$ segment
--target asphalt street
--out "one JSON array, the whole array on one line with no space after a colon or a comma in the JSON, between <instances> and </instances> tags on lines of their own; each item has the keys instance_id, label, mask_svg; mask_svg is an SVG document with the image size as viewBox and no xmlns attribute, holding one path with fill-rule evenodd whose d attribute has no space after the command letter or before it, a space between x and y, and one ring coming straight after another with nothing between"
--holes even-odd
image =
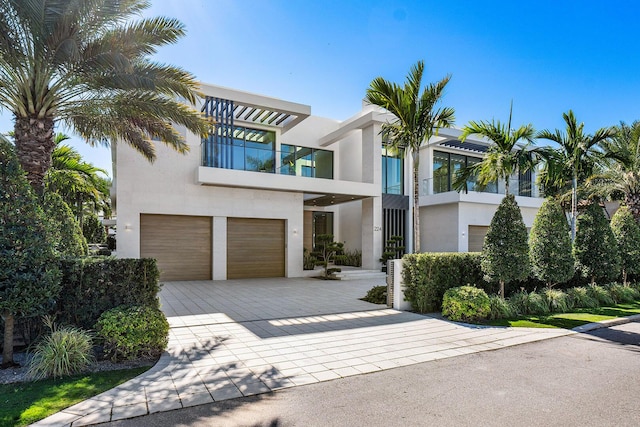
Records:
<instances>
[{"instance_id":1,"label":"asphalt street","mask_svg":"<svg viewBox=\"0 0 640 427\"><path fill-rule=\"evenodd\" d=\"M106 424L102 426L125 427L189 426L193 427L216 426L286 427L293 426L466 426L640 426L640 323L636 322L595 331L492 351L457 357L283 390L273 393L225 401Z\"/></svg>"}]
</instances>

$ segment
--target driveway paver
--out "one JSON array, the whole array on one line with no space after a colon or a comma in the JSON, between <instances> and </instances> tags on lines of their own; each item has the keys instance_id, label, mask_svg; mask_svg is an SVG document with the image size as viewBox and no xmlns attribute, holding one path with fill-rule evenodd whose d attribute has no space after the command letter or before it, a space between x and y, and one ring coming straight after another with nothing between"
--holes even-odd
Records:
<instances>
[{"instance_id":1,"label":"driveway paver","mask_svg":"<svg viewBox=\"0 0 640 427\"><path fill-rule=\"evenodd\" d=\"M122 385L69 408L34 425L82 425L137 416L256 394L292 387L484 351L571 334L568 330L488 327L458 324L427 316L394 310L358 300L374 285L370 280L320 281L313 279L256 279L218 282L174 282L165 284L161 293L162 306L171 326L168 349L155 366L144 374Z\"/></svg>"}]
</instances>

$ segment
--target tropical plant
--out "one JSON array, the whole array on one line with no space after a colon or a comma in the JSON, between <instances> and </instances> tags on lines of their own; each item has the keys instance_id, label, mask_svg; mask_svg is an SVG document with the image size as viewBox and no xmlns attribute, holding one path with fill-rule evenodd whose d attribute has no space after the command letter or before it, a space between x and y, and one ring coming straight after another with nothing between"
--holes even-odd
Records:
<instances>
[{"instance_id":1,"label":"tropical plant","mask_svg":"<svg viewBox=\"0 0 640 427\"><path fill-rule=\"evenodd\" d=\"M490 302L490 312L487 318L491 320L500 319L504 319L514 317L518 314L513 307L510 301L502 298L496 295L489 296Z\"/></svg>"},{"instance_id":2,"label":"tropical plant","mask_svg":"<svg viewBox=\"0 0 640 427\"><path fill-rule=\"evenodd\" d=\"M486 280L500 283L499 294L503 299L505 295L505 284L514 281L527 279L530 272L530 265L527 229L522 218L521 212L513 194L508 194L503 199L492 219L483 244L481 266Z\"/></svg>"},{"instance_id":3,"label":"tropical plant","mask_svg":"<svg viewBox=\"0 0 640 427\"><path fill-rule=\"evenodd\" d=\"M46 223L47 221L16 157L13 145L4 138L0 138L0 314L4 322L3 367L13 366L13 333L16 316L31 317L44 314L53 302L60 288L60 274L56 261L56 252Z\"/></svg>"},{"instance_id":4,"label":"tropical plant","mask_svg":"<svg viewBox=\"0 0 640 427\"><path fill-rule=\"evenodd\" d=\"M85 162L79 152L69 145L61 144L69 138L66 134L57 133L54 140L56 145L52 153L52 164L45 177L45 186L46 192L57 192L69 206L82 226L84 212L101 213L107 217L111 215L110 196L111 181L106 177L106 171L96 167L89 163Z\"/></svg>"},{"instance_id":5,"label":"tropical plant","mask_svg":"<svg viewBox=\"0 0 640 427\"><path fill-rule=\"evenodd\" d=\"M628 274L636 274L640 273L640 227L636 221L630 209L626 206L621 206L612 217L610 225L614 236L617 243L617 247L620 255L623 284L627 286L627 280Z\"/></svg>"},{"instance_id":6,"label":"tropical plant","mask_svg":"<svg viewBox=\"0 0 640 427\"><path fill-rule=\"evenodd\" d=\"M569 280L574 276L575 270L569 226L562 207L553 199L548 198L544 202L536 215L529 237L529 251L533 276L546 283L547 287L551 288L554 284L563 283Z\"/></svg>"},{"instance_id":7,"label":"tropical plant","mask_svg":"<svg viewBox=\"0 0 640 427\"><path fill-rule=\"evenodd\" d=\"M43 207L48 219L48 223L55 247L59 254L65 256L85 256L88 252L87 242L79 225L68 206L57 193L46 193L44 199Z\"/></svg>"},{"instance_id":8,"label":"tropical plant","mask_svg":"<svg viewBox=\"0 0 640 427\"><path fill-rule=\"evenodd\" d=\"M595 308L599 306L599 303L597 299L593 298L591 294L586 287L575 287L571 288L566 291L568 303L569 307L576 308Z\"/></svg>"},{"instance_id":9,"label":"tropical plant","mask_svg":"<svg viewBox=\"0 0 640 427\"><path fill-rule=\"evenodd\" d=\"M640 221L640 121L636 121L631 125L622 122L616 128L616 134L611 138L601 143L604 157L608 161L604 163L602 171L589 179L588 184L593 187L598 195L618 200L623 200L625 205L629 208L636 221Z\"/></svg>"},{"instance_id":10,"label":"tropical plant","mask_svg":"<svg viewBox=\"0 0 640 427\"><path fill-rule=\"evenodd\" d=\"M592 135L584 134L584 123L578 124L574 112L570 109L567 113L563 113L563 118L566 124L565 133L557 129L555 131L543 130L537 134L537 138L545 139L557 143L560 147L556 149L548 147L535 151L543 160L544 165L542 173L543 187L555 187L564 186L570 173L572 194L571 203L571 232L572 242L576 237L576 229L578 189L579 178L585 178L592 173L601 153L599 146L604 142L615 136L616 132L615 128L600 128Z\"/></svg>"},{"instance_id":11,"label":"tropical plant","mask_svg":"<svg viewBox=\"0 0 640 427\"><path fill-rule=\"evenodd\" d=\"M574 242L573 250L576 263L576 269L586 278L590 278L593 285L599 279L611 280L616 279L620 272L620 255L618 251L616 240L602 208L598 203L591 203L586 209L584 213L578 218L576 238Z\"/></svg>"},{"instance_id":12,"label":"tropical plant","mask_svg":"<svg viewBox=\"0 0 640 427\"><path fill-rule=\"evenodd\" d=\"M635 301L638 297L638 291L634 288L630 286L626 286L618 283L613 283L608 286L608 290L611 297L615 304L626 303L630 303Z\"/></svg>"},{"instance_id":13,"label":"tropical plant","mask_svg":"<svg viewBox=\"0 0 640 427\"><path fill-rule=\"evenodd\" d=\"M549 313L549 305L546 299L536 291L528 292L523 289L512 294L509 299L509 302L517 314L522 315L526 315L530 314L537 315L544 315Z\"/></svg>"},{"instance_id":14,"label":"tropical plant","mask_svg":"<svg viewBox=\"0 0 640 427\"><path fill-rule=\"evenodd\" d=\"M597 301L600 306L609 306L614 304L614 301L608 289L603 286L597 285L595 284L591 284L586 287L588 295L592 298Z\"/></svg>"},{"instance_id":15,"label":"tropical plant","mask_svg":"<svg viewBox=\"0 0 640 427\"><path fill-rule=\"evenodd\" d=\"M397 150L401 148L406 155L411 155L413 166L412 182L413 186L413 253L420 253L419 196L419 151L421 146L438 133L439 128L452 126L454 122L454 109L449 107L438 107L443 97L445 88L450 79L450 75L435 83L431 83L422 88L422 81L424 66L423 61L419 61L411 68L403 87L380 77L375 78L368 89L365 98L367 102L382 107L395 116L395 121L382 124L383 140L387 141L390 146Z\"/></svg>"},{"instance_id":16,"label":"tropical plant","mask_svg":"<svg viewBox=\"0 0 640 427\"><path fill-rule=\"evenodd\" d=\"M512 129L512 106L511 106L508 120L506 124L496 120L479 122L471 121L462 128L462 133L459 138L462 143L471 135L478 135L489 139L491 143L482 161L466 168L455 179L453 186L457 191L466 191L469 176L476 176L476 186L481 190L489 184L503 179L505 186L505 195L510 194L510 176L519 171L523 172L533 168L533 158L529 151L529 147L533 142L535 131L531 124L521 126L517 129Z\"/></svg>"},{"instance_id":17,"label":"tropical plant","mask_svg":"<svg viewBox=\"0 0 640 427\"><path fill-rule=\"evenodd\" d=\"M31 353L32 357L29 361L28 375L32 378L37 380L50 377L57 378L83 372L94 360L93 353L92 336L89 332L72 326L57 327L54 323L52 318L45 317L45 324L51 332L38 342Z\"/></svg>"},{"instance_id":18,"label":"tropical plant","mask_svg":"<svg viewBox=\"0 0 640 427\"><path fill-rule=\"evenodd\" d=\"M90 144L106 144L120 140L129 144L150 160L155 159L154 137L180 152L187 152L188 146L173 126L178 124L199 135L206 134L208 125L193 108L187 106L182 102L194 103L197 95L197 83L192 75L180 68L151 61L149 57L158 47L176 42L184 33L184 27L178 20L166 18L143 18L134 22L130 20L150 5L146 0L0 0L0 105L13 115L16 152L29 181L38 194L42 194L45 175L51 164L51 154L54 148L54 127L59 121L78 133Z\"/></svg>"},{"instance_id":19,"label":"tropical plant","mask_svg":"<svg viewBox=\"0 0 640 427\"><path fill-rule=\"evenodd\" d=\"M569 311L569 304L567 295L561 290L547 288L542 291L541 294L548 305L549 311L553 313L561 313Z\"/></svg>"}]
</instances>

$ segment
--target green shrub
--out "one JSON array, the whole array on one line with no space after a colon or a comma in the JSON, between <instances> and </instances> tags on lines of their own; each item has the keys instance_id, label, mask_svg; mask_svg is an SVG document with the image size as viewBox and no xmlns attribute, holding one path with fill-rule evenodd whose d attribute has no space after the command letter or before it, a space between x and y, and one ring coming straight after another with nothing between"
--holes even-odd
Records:
<instances>
[{"instance_id":1,"label":"green shrub","mask_svg":"<svg viewBox=\"0 0 640 427\"><path fill-rule=\"evenodd\" d=\"M616 304L633 302L638 296L638 292L634 288L617 283L614 283L608 286L608 290L611 297Z\"/></svg>"},{"instance_id":2,"label":"green shrub","mask_svg":"<svg viewBox=\"0 0 640 427\"><path fill-rule=\"evenodd\" d=\"M337 265L345 266L362 267L362 252L358 250L344 250L342 254L336 255L334 262Z\"/></svg>"},{"instance_id":3,"label":"green shrub","mask_svg":"<svg viewBox=\"0 0 640 427\"><path fill-rule=\"evenodd\" d=\"M616 240L617 246L621 259L621 267L623 284L627 284L628 276L640 273L640 227L631 212L628 206L621 206L616 212L611 219L610 226Z\"/></svg>"},{"instance_id":4,"label":"green shrub","mask_svg":"<svg viewBox=\"0 0 640 427\"><path fill-rule=\"evenodd\" d=\"M523 220L521 212L513 194L504 196L493 217L483 243L481 267L487 281L500 283L499 294L505 298L505 285L511 282L523 280L529 277L531 270L528 241L528 232Z\"/></svg>"},{"instance_id":5,"label":"green shrub","mask_svg":"<svg viewBox=\"0 0 640 427\"><path fill-rule=\"evenodd\" d=\"M0 138L0 311L4 324L4 342L13 343L14 322L17 317L32 317L44 314L51 308L60 290L60 273L55 261L56 257L55 243L50 233L50 228L47 224L47 219L40 206L39 200L34 194L16 157L13 146L4 138ZM2 368L13 365L13 346L3 346Z\"/></svg>"},{"instance_id":6,"label":"green shrub","mask_svg":"<svg viewBox=\"0 0 640 427\"><path fill-rule=\"evenodd\" d=\"M366 295L362 300L372 303L377 304L387 304L387 286L375 286L368 291Z\"/></svg>"},{"instance_id":7,"label":"green shrub","mask_svg":"<svg viewBox=\"0 0 640 427\"><path fill-rule=\"evenodd\" d=\"M536 215L529 236L529 251L533 275L545 283L548 288L557 284L566 282L572 278L575 272L570 229L564 212L560 204L553 199L547 198Z\"/></svg>"},{"instance_id":8,"label":"green shrub","mask_svg":"<svg viewBox=\"0 0 640 427\"><path fill-rule=\"evenodd\" d=\"M614 301L610 294L608 290L602 286L593 284L587 286L587 292L591 297L597 301L600 306L607 306L614 305Z\"/></svg>"},{"instance_id":9,"label":"green shrub","mask_svg":"<svg viewBox=\"0 0 640 427\"><path fill-rule=\"evenodd\" d=\"M494 286L484 282L480 264L480 253L421 253L419 254L408 254L403 257L403 280L405 284L405 299L411 303L414 310L422 313L440 311L444 294L448 289L471 283L483 289L488 293L494 293Z\"/></svg>"},{"instance_id":10,"label":"green shrub","mask_svg":"<svg viewBox=\"0 0 640 427\"><path fill-rule=\"evenodd\" d=\"M447 290L444 295L442 306L442 314L451 320L456 321L467 321L471 322L486 319L491 312L490 301L488 296L484 290L469 286L461 286L463 287L452 288Z\"/></svg>"},{"instance_id":11,"label":"green shrub","mask_svg":"<svg viewBox=\"0 0 640 427\"><path fill-rule=\"evenodd\" d=\"M517 314L510 301L504 299L497 295L493 295L489 297L490 301L490 312L488 318L492 320L499 319L505 319L515 317Z\"/></svg>"},{"instance_id":12,"label":"green shrub","mask_svg":"<svg viewBox=\"0 0 640 427\"><path fill-rule=\"evenodd\" d=\"M104 339L105 354L113 361L134 359L140 357L157 357L167 347L169 326L163 313L156 308L141 306L120 306L103 313L96 323L96 329L98 336Z\"/></svg>"},{"instance_id":13,"label":"green shrub","mask_svg":"<svg viewBox=\"0 0 640 427\"><path fill-rule=\"evenodd\" d=\"M92 337L90 333L81 329L69 326L57 328L50 319L44 320L51 332L34 346L28 368L28 375L35 380L51 377L57 378L83 372L93 362L92 345Z\"/></svg>"},{"instance_id":14,"label":"green shrub","mask_svg":"<svg viewBox=\"0 0 640 427\"><path fill-rule=\"evenodd\" d=\"M584 212L577 220L576 236L573 250L576 262L576 269L586 278L590 278L592 284L601 279L610 280L616 280L621 272L621 259L617 242L602 208L596 203L591 203Z\"/></svg>"},{"instance_id":15,"label":"green shrub","mask_svg":"<svg viewBox=\"0 0 640 427\"><path fill-rule=\"evenodd\" d=\"M54 192L49 192L44 196L43 208L49 220L49 224L51 228L51 232L54 238L56 249L60 255L67 256L85 256L88 252L88 246L81 229L70 208L64 201L60 195Z\"/></svg>"},{"instance_id":16,"label":"green shrub","mask_svg":"<svg viewBox=\"0 0 640 427\"><path fill-rule=\"evenodd\" d=\"M520 315L544 315L549 313L549 306L545 298L541 295L534 291L529 292L522 290L512 294L509 300L516 313Z\"/></svg>"},{"instance_id":17,"label":"green shrub","mask_svg":"<svg viewBox=\"0 0 640 427\"><path fill-rule=\"evenodd\" d=\"M564 292L560 290L546 288L541 292L548 306L549 311L553 313L563 313L569 311L569 305L568 301L567 296Z\"/></svg>"},{"instance_id":18,"label":"green shrub","mask_svg":"<svg viewBox=\"0 0 640 427\"><path fill-rule=\"evenodd\" d=\"M160 290L159 276L156 261L152 259L130 259L96 258L87 258L62 260L60 264L63 275L62 280L63 289L57 301L58 318L61 323L74 325L87 329L92 328L102 313L121 305L142 305L158 308L159 304L157 295Z\"/></svg>"},{"instance_id":19,"label":"green shrub","mask_svg":"<svg viewBox=\"0 0 640 427\"><path fill-rule=\"evenodd\" d=\"M82 231L84 236L88 243L97 243L101 244L106 242L106 236L105 227L104 227L96 214L90 213L92 214L85 214L82 221Z\"/></svg>"},{"instance_id":20,"label":"green shrub","mask_svg":"<svg viewBox=\"0 0 640 427\"><path fill-rule=\"evenodd\" d=\"M593 298L588 291L586 287L579 286L581 287L574 287L567 290L566 292L568 300L569 306L573 308L595 308L599 306L598 300Z\"/></svg>"},{"instance_id":21,"label":"green shrub","mask_svg":"<svg viewBox=\"0 0 640 427\"><path fill-rule=\"evenodd\" d=\"M304 248L303 253L303 269L306 270L314 270L317 264L317 259Z\"/></svg>"}]
</instances>

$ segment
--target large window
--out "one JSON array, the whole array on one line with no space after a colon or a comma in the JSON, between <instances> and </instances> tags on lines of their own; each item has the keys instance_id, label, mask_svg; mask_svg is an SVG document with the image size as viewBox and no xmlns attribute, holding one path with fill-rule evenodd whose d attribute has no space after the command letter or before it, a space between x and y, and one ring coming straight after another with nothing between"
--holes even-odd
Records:
<instances>
[{"instance_id":1,"label":"large window","mask_svg":"<svg viewBox=\"0 0 640 427\"><path fill-rule=\"evenodd\" d=\"M320 178L333 179L333 151L282 144L281 147L281 166L280 173L290 175Z\"/></svg>"},{"instance_id":2,"label":"large window","mask_svg":"<svg viewBox=\"0 0 640 427\"><path fill-rule=\"evenodd\" d=\"M205 146L203 163L207 166L230 169L275 173L275 132L241 127L233 127L220 124L206 142Z\"/></svg>"},{"instance_id":3,"label":"large window","mask_svg":"<svg viewBox=\"0 0 640 427\"><path fill-rule=\"evenodd\" d=\"M403 150L394 150L383 146L382 151L382 192L386 194L392 194L403 195Z\"/></svg>"},{"instance_id":4,"label":"large window","mask_svg":"<svg viewBox=\"0 0 640 427\"><path fill-rule=\"evenodd\" d=\"M459 173L464 169L480 162L483 159L468 156L437 151L433 151L433 192L436 193L448 192L453 190L452 186ZM467 191L480 191L476 186L476 176L470 176L467 180ZM497 193L497 183L491 182L482 190L483 192Z\"/></svg>"}]
</instances>

